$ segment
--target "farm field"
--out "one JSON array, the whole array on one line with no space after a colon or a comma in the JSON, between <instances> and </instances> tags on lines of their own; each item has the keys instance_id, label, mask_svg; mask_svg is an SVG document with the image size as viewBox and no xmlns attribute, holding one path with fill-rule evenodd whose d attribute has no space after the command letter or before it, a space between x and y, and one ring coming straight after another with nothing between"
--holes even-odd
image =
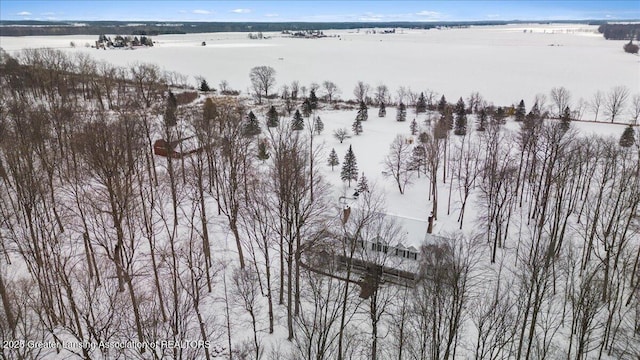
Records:
<instances>
[{"instance_id":1,"label":"farm field","mask_svg":"<svg viewBox=\"0 0 640 360\"><path fill-rule=\"evenodd\" d=\"M372 29L325 31L326 38L300 39L267 32L261 40L249 39L246 33L160 35L151 48L93 50L95 36L1 37L0 108L0 306L0 357L10 359L212 359L622 359L637 360L640 349L640 71L640 57L622 52L623 41L605 41L594 26L575 24L522 24L429 30L399 29L391 35ZM339 89L328 96L324 82L331 82ZM625 93L623 102L612 104L616 91ZM202 91L203 80L218 91Z\"/></svg>"}]
</instances>

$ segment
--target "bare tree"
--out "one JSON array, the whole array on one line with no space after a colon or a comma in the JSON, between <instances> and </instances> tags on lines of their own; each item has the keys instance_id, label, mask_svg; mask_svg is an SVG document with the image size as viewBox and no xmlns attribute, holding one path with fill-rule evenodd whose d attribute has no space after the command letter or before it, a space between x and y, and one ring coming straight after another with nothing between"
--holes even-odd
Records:
<instances>
[{"instance_id":1,"label":"bare tree","mask_svg":"<svg viewBox=\"0 0 640 360\"><path fill-rule=\"evenodd\" d=\"M629 91L627 87L623 86L616 86L610 90L606 97L604 105L607 112L612 123L614 122L616 117L621 113L624 107L626 101L629 95Z\"/></svg>"},{"instance_id":2,"label":"bare tree","mask_svg":"<svg viewBox=\"0 0 640 360\"><path fill-rule=\"evenodd\" d=\"M361 81L358 81L353 91L353 94L355 98L358 102L367 102L368 94L370 89L369 85Z\"/></svg>"},{"instance_id":3,"label":"bare tree","mask_svg":"<svg viewBox=\"0 0 640 360\"><path fill-rule=\"evenodd\" d=\"M257 275L248 268L246 270L238 269L233 272L234 293L239 302L250 316L253 333L253 343L254 359L259 360L264 352L258 332L258 319L257 317L260 312L260 308L258 300L260 293L258 282Z\"/></svg>"},{"instance_id":4,"label":"bare tree","mask_svg":"<svg viewBox=\"0 0 640 360\"><path fill-rule=\"evenodd\" d=\"M263 65L252 68L250 72L250 78L252 85L253 90L259 104L263 103L262 102L262 97L268 98L270 89L274 87L275 83L275 79L276 71L272 67Z\"/></svg>"},{"instance_id":5,"label":"bare tree","mask_svg":"<svg viewBox=\"0 0 640 360\"><path fill-rule=\"evenodd\" d=\"M598 90L593 96L589 102L590 109L591 109L594 114L594 121L597 121L600 110L604 102L604 95L602 91Z\"/></svg>"},{"instance_id":6,"label":"bare tree","mask_svg":"<svg viewBox=\"0 0 640 360\"><path fill-rule=\"evenodd\" d=\"M377 104L383 103L387 105L390 101L390 97L389 90L387 86L383 84L381 84L376 87L375 96L375 100Z\"/></svg>"},{"instance_id":7,"label":"bare tree","mask_svg":"<svg viewBox=\"0 0 640 360\"><path fill-rule=\"evenodd\" d=\"M322 85L324 89L329 103L331 103L340 92L340 90L334 82L330 81L324 81Z\"/></svg>"},{"instance_id":8,"label":"bare tree","mask_svg":"<svg viewBox=\"0 0 640 360\"><path fill-rule=\"evenodd\" d=\"M635 94L632 98L632 100L631 107L629 112L634 124L638 125L638 119L640 116L640 94Z\"/></svg>"},{"instance_id":9,"label":"bare tree","mask_svg":"<svg viewBox=\"0 0 640 360\"><path fill-rule=\"evenodd\" d=\"M411 183L413 172L410 168L412 151L410 145L402 135L397 135L396 137L390 146L390 151L384 162L384 168L387 174L386 176L390 176L395 180L401 195L403 194L407 184Z\"/></svg>"},{"instance_id":10,"label":"bare tree","mask_svg":"<svg viewBox=\"0 0 640 360\"><path fill-rule=\"evenodd\" d=\"M554 116L558 117L561 115L566 107L570 106L571 94L566 88L562 87L555 87L551 89L550 95L555 107Z\"/></svg>"},{"instance_id":11,"label":"bare tree","mask_svg":"<svg viewBox=\"0 0 640 360\"><path fill-rule=\"evenodd\" d=\"M334 130L333 134L335 138L339 140L341 144L344 140L350 137L347 129L345 128L341 128Z\"/></svg>"}]
</instances>

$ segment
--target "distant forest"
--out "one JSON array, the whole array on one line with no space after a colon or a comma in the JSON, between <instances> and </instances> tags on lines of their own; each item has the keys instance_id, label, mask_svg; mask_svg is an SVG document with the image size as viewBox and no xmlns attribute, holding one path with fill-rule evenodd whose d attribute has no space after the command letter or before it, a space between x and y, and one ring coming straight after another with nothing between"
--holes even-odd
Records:
<instances>
[{"instance_id":1,"label":"distant forest","mask_svg":"<svg viewBox=\"0 0 640 360\"><path fill-rule=\"evenodd\" d=\"M322 23L292 22L155 22L91 21L67 21L63 22L43 21L0 21L0 36L74 35L98 35L103 34L126 35L146 35L153 36L164 34L206 33L217 32L260 32L341 29L372 28L410 28L427 29L439 27L463 27L475 25L503 25L517 23L532 23L532 21L477 21L455 22L329 22ZM605 21L592 20L586 21L553 21L553 23L583 23L593 25L604 25Z\"/></svg>"}]
</instances>

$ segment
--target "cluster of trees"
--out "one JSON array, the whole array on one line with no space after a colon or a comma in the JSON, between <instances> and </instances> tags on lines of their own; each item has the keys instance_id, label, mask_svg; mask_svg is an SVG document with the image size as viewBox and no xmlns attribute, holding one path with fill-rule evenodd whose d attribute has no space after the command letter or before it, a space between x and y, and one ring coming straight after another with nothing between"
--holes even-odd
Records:
<instances>
[{"instance_id":1,"label":"cluster of trees","mask_svg":"<svg viewBox=\"0 0 640 360\"><path fill-rule=\"evenodd\" d=\"M603 24L598 27L598 31L608 40L640 40L640 26L636 23L629 23L625 24L619 23L606 23L608 24Z\"/></svg>"},{"instance_id":2,"label":"cluster of trees","mask_svg":"<svg viewBox=\"0 0 640 360\"><path fill-rule=\"evenodd\" d=\"M149 37L143 35L138 38L138 36L126 36L116 35L113 40L105 35L101 34L98 39L97 43L99 47L110 47L119 48L133 46L153 46L153 40Z\"/></svg>"},{"instance_id":3,"label":"cluster of trees","mask_svg":"<svg viewBox=\"0 0 640 360\"><path fill-rule=\"evenodd\" d=\"M415 145L401 137L392 143L390 155L414 160L399 169L428 176L429 198L435 219L444 212L442 191L448 191L447 213L457 213L461 227L471 201L480 209L476 237L439 240L423 247L421 261L413 263L420 278L408 287L382 277L378 271L358 272L353 263L366 261L375 268L398 266L399 257L389 251L389 239L403 242L403 231L386 215L380 191L366 183L351 146L343 159L341 177L348 182L357 181L361 205L345 219L318 167L322 154L314 138L324 126L313 108L315 88L290 101L298 113L285 122L286 101L253 112L236 97L214 97L196 105L182 105L169 89L181 79L147 64L118 68L51 50L28 50L5 61L0 80L0 256L0 340L94 343L121 341L200 341L213 346L137 348L0 348L3 358L42 358L56 355L86 358L216 358L221 347L229 358L328 359L369 358L455 359L460 357L540 359L558 356L576 358L595 356L630 359L637 355L640 324L640 262L638 211L640 203L640 164L637 132L624 140L580 137L560 120L551 119L542 98L529 109L522 102L520 129L514 134L505 128L506 110L487 105L477 95L450 105L443 96L437 104L425 93L430 122L418 125ZM200 145L189 157L154 157L151 146L158 137L171 144L189 137ZM266 346L278 325L286 327L290 347ZM364 120L367 92L361 91L358 119ZM562 116L569 105L563 101L556 111ZM334 150L327 165L339 166ZM378 237L377 249L362 246ZM397 178L401 193L407 183L401 175ZM294 130L293 118L304 126Z\"/></svg>"}]
</instances>

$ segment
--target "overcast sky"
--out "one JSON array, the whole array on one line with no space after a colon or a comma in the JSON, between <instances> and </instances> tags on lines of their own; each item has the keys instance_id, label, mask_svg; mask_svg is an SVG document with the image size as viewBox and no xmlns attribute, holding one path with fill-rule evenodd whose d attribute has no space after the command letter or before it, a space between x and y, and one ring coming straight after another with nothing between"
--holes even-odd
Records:
<instances>
[{"instance_id":1,"label":"overcast sky","mask_svg":"<svg viewBox=\"0 0 640 360\"><path fill-rule=\"evenodd\" d=\"M563 20L602 19L617 20L640 19L640 0L606 1L552 1L501 0L487 1L474 0L464 1L283 1L182 1L154 0L144 1L106 0L53 0L43 1L21 0L0 0L0 20L77 20L170 21L300 21L315 22L382 21L439 21L494 20Z\"/></svg>"}]
</instances>

